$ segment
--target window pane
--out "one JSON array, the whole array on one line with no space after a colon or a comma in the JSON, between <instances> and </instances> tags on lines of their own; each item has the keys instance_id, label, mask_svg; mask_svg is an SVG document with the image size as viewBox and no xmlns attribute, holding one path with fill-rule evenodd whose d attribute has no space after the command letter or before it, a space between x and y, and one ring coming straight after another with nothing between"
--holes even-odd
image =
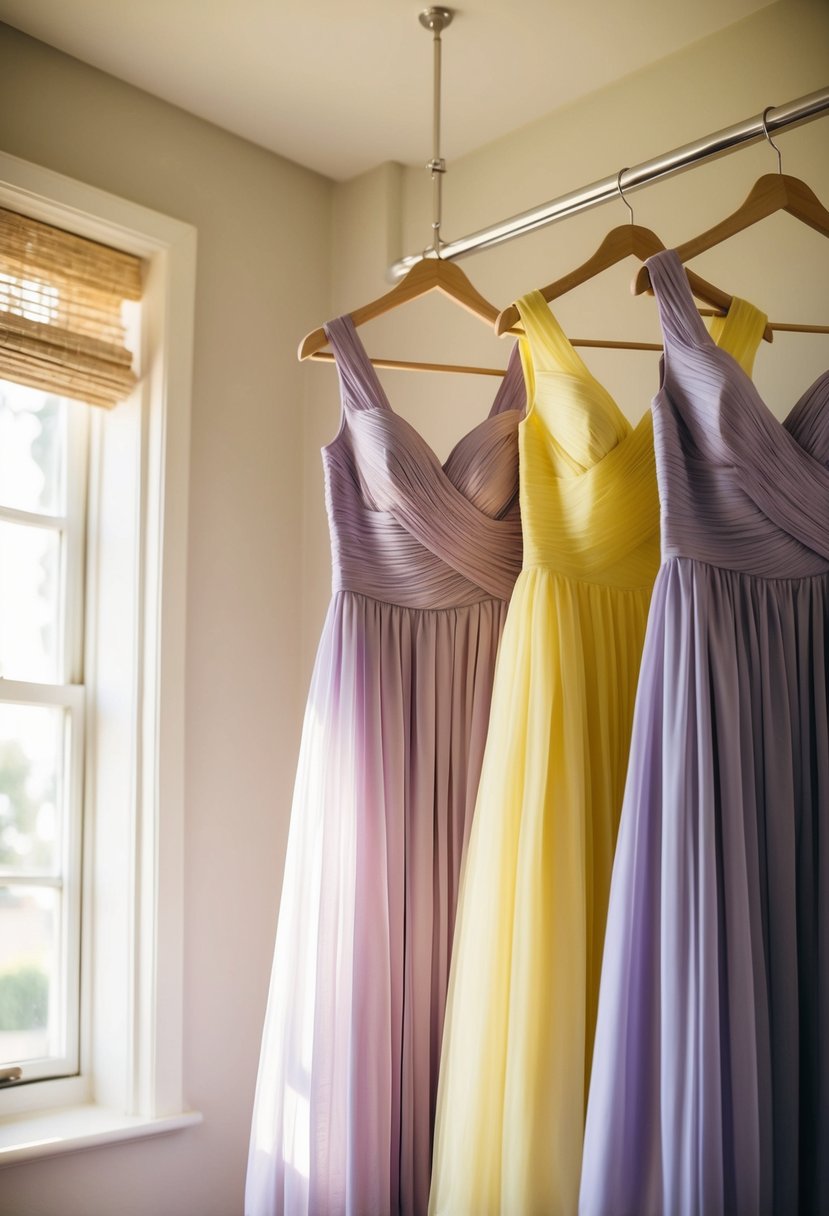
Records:
<instances>
[{"instance_id":1,"label":"window pane","mask_svg":"<svg viewBox=\"0 0 829 1216\"><path fill-rule=\"evenodd\" d=\"M6 678L39 682L51 682L57 680L60 648L59 610L60 596L60 532L51 529L0 521L0 675Z\"/></svg>"},{"instance_id":2,"label":"window pane","mask_svg":"<svg viewBox=\"0 0 829 1216\"><path fill-rule=\"evenodd\" d=\"M22 886L4 886L0 884L0 1067L62 1054L59 939L60 891L53 889Z\"/></svg>"},{"instance_id":3,"label":"window pane","mask_svg":"<svg viewBox=\"0 0 829 1216\"><path fill-rule=\"evenodd\" d=\"M50 393L0 380L0 504L26 511L62 514L65 510L66 402Z\"/></svg>"},{"instance_id":4,"label":"window pane","mask_svg":"<svg viewBox=\"0 0 829 1216\"><path fill-rule=\"evenodd\" d=\"M56 874L59 870L61 850L60 846L65 712L62 708L0 704L0 873L37 874Z\"/></svg>"}]
</instances>

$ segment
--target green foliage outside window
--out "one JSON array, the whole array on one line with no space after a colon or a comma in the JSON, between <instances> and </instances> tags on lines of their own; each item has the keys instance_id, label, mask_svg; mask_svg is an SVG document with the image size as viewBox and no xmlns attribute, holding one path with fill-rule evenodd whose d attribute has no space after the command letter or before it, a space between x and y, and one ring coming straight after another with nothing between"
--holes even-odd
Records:
<instances>
[{"instance_id":1,"label":"green foliage outside window","mask_svg":"<svg viewBox=\"0 0 829 1216\"><path fill-rule=\"evenodd\" d=\"M44 972L34 965L24 964L0 974L0 1031L22 1031L42 1028L46 1026L48 1015L48 979Z\"/></svg>"}]
</instances>

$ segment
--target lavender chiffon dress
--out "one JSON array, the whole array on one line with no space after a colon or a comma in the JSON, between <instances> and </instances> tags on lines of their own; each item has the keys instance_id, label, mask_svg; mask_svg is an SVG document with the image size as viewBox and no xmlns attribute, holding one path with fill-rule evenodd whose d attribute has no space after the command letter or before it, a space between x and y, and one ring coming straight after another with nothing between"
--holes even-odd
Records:
<instances>
[{"instance_id":1,"label":"lavender chiffon dress","mask_svg":"<svg viewBox=\"0 0 829 1216\"><path fill-rule=\"evenodd\" d=\"M652 407L662 519L662 562L651 604L634 719L632 746L611 890L585 1137L580 1216L826 1216L829 1206L829 373L802 396L784 423L778 422L732 357L712 343L694 307L682 266L671 250L648 262L664 333L663 382Z\"/></svg>"},{"instance_id":2,"label":"lavender chiffon dress","mask_svg":"<svg viewBox=\"0 0 829 1216\"><path fill-rule=\"evenodd\" d=\"M459 442L443 465L410 425L393 411L348 317L326 326L339 368L343 409L340 433L323 451L333 562L333 596L323 630L306 709L252 1127L245 1203L246 1216L419 1216L427 1212L437 1076L460 869L474 808L489 715L496 653L513 585L521 567L517 433L526 394L516 350L488 417Z\"/></svg>"}]
</instances>

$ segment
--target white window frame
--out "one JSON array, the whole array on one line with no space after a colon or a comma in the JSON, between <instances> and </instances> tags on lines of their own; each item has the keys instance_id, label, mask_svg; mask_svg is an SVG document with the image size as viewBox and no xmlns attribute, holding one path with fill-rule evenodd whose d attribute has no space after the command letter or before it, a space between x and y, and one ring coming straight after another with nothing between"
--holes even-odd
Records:
<instances>
[{"instance_id":1,"label":"white window frame","mask_svg":"<svg viewBox=\"0 0 829 1216\"><path fill-rule=\"evenodd\" d=\"M82 841L85 747L85 690L82 679L83 661L84 557L87 529L86 509L89 435L88 408L68 400L65 406L65 510L61 512L33 512L0 505L0 520L58 533L61 537L58 612L60 631L56 682L47 684L15 679L0 680L0 702L22 705L57 707L66 711L67 736L60 760L63 768L61 850L57 876L46 878L22 872L6 875L0 880L2 886L50 886L61 890L59 990L56 1003L62 1023L63 1052L23 1064L26 1081L38 1081L48 1077L70 1076L79 1073ZM50 1002L50 1019L57 1015Z\"/></svg>"},{"instance_id":2,"label":"white window frame","mask_svg":"<svg viewBox=\"0 0 829 1216\"><path fill-rule=\"evenodd\" d=\"M76 1076L0 1088L0 1165L190 1125L202 1117L187 1108L183 1090L183 947L184 711L188 478L196 248L194 227L17 158L0 153L0 205L143 257L148 267L142 303L138 386L130 399L110 411L91 407L85 658L86 709L80 1067Z\"/></svg>"}]
</instances>

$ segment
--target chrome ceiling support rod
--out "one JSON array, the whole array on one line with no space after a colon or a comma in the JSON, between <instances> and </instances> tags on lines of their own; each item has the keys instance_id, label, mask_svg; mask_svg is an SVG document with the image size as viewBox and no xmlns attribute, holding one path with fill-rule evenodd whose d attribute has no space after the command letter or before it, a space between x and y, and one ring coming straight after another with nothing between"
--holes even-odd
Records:
<instances>
[{"instance_id":1,"label":"chrome ceiling support rod","mask_svg":"<svg viewBox=\"0 0 829 1216\"><path fill-rule=\"evenodd\" d=\"M433 194L432 243L423 256L442 256L441 251L442 242L440 232L442 220L442 179L446 169L446 165L440 154L441 110L442 31L451 24L454 14L452 9L434 6L422 11L419 15L419 20L422 25L433 33L434 65L433 74L433 156L426 166L431 173Z\"/></svg>"}]
</instances>

